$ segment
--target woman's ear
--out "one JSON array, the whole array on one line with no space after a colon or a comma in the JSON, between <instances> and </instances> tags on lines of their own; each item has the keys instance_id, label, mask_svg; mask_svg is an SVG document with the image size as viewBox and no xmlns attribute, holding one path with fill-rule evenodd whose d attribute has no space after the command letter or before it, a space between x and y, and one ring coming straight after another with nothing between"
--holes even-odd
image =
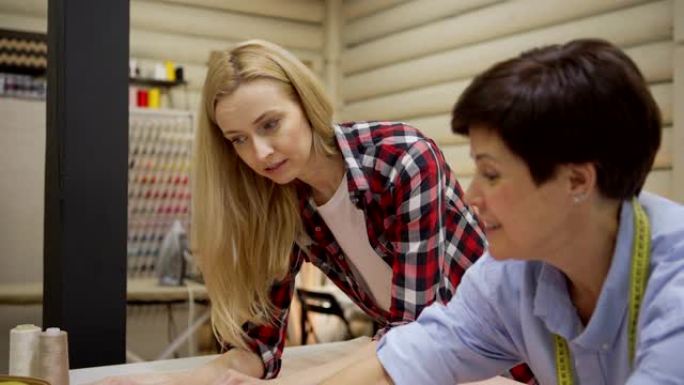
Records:
<instances>
[{"instance_id":1,"label":"woman's ear","mask_svg":"<svg viewBox=\"0 0 684 385\"><path fill-rule=\"evenodd\" d=\"M566 165L568 173L569 187L568 192L574 203L577 204L585 200L594 189L595 189L597 181L596 176L596 167L594 163L586 162L588 163L570 164Z\"/></svg>"}]
</instances>

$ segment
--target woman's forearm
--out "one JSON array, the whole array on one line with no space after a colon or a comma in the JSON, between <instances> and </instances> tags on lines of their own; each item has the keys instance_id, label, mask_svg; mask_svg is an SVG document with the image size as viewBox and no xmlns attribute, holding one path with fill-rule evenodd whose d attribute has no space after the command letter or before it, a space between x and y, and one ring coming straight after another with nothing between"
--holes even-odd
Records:
<instances>
[{"instance_id":1,"label":"woman's forearm","mask_svg":"<svg viewBox=\"0 0 684 385\"><path fill-rule=\"evenodd\" d=\"M190 383L207 384L211 383L224 374L227 370L232 369L252 377L261 378L264 372L264 368L261 358L255 353L250 351L238 349L232 349L206 364L191 370L188 374L193 377Z\"/></svg>"},{"instance_id":2,"label":"woman's forearm","mask_svg":"<svg viewBox=\"0 0 684 385\"><path fill-rule=\"evenodd\" d=\"M96 382L95 385L205 385L214 383L220 379L224 379L230 376L232 372L239 372L251 377L255 377L260 378L263 374L263 365L260 358L253 352L238 349L234 349L201 366L187 370L173 372L157 373L153 372L109 377L103 379Z\"/></svg>"},{"instance_id":3,"label":"woman's forearm","mask_svg":"<svg viewBox=\"0 0 684 385\"><path fill-rule=\"evenodd\" d=\"M339 359L334 360L322 365L292 374L280 377L277 382L280 385L315 385L320 384L329 379L337 379L331 384L347 384L352 383L346 376L347 372L354 372L365 362L373 360L377 361L375 350L378 343L374 341L369 341L369 343ZM381 373L384 373L381 366L380 367ZM390 382L385 382L385 384L390 384ZM381 382L376 383L381 384Z\"/></svg>"},{"instance_id":4,"label":"woman's forearm","mask_svg":"<svg viewBox=\"0 0 684 385\"><path fill-rule=\"evenodd\" d=\"M360 360L365 359L375 354L376 341L369 341L364 346L340 358L318 366L280 377L277 381L279 385L316 385L331 377L336 373L353 364Z\"/></svg>"}]
</instances>

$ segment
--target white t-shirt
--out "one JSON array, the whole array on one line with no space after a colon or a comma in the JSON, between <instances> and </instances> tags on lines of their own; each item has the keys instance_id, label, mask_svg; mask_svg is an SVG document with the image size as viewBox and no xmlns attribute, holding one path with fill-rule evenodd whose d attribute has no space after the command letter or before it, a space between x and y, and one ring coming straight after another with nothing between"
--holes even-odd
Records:
<instances>
[{"instance_id":1,"label":"white t-shirt","mask_svg":"<svg viewBox=\"0 0 684 385\"><path fill-rule=\"evenodd\" d=\"M372 296L381 309L389 310L391 303L391 287L392 269L375 251L371 245L368 237L365 216L364 212L356 207L350 200L346 178L343 178L337 190L327 203L317 207L319 213L330 229L347 258L352 271L359 282Z\"/></svg>"}]
</instances>

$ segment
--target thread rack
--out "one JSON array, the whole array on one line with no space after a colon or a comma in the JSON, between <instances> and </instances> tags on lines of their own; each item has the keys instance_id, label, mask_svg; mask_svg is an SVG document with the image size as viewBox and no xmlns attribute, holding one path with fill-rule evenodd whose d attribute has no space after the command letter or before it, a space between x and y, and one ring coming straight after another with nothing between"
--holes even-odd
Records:
<instances>
[{"instance_id":1,"label":"thread rack","mask_svg":"<svg viewBox=\"0 0 684 385\"><path fill-rule=\"evenodd\" d=\"M19 98L44 100L46 96L46 82L45 75L47 67L47 38L45 34L27 32L4 29L0 29L0 96Z\"/></svg>"},{"instance_id":2,"label":"thread rack","mask_svg":"<svg viewBox=\"0 0 684 385\"><path fill-rule=\"evenodd\" d=\"M128 240L127 244L128 270L128 277L150 277L155 275L155 266L160 250L161 242L175 220L179 220L185 229L189 232L191 195L190 184L190 166L194 128L194 118L192 112L176 110L155 110L131 108L129 117Z\"/></svg>"},{"instance_id":3,"label":"thread rack","mask_svg":"<svg viewBox=\"0 0 684 385\"><path fill-rule=\"evenodd\" d=\"M4 29L0 29L0 72L34 75L44 75L47 68L47 38L45 34L17 31Z\"/></svg>"}]
</instances>

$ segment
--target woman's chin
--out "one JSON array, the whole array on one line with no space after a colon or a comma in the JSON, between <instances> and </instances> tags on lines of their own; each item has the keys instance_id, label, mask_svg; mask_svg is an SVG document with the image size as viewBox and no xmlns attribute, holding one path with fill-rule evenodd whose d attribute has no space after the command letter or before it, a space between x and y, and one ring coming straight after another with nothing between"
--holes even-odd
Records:
<instances>
[{"instance_id":1,"label":"woman's chin","mask_svg":"<svg viewBox=\"0 0 684 385\"><path fill-rule=\"evenodd\" d=\"M276 175L262 174L264 177L279 185L286 185L294 181L295 178L290 175L280 174L282 175Z\"/></svg>"},{"instance_id":2,"label":"woman's chin","mask_svg":"<svg viewBox=\"0 0 684 385\"><path fill-rule=\"evenodd\" d=\"M496 247L496 245L492 245L490 242L490 244L487 251L492 258L496 260L501 261L515 259L510 252L500 247Z\"/></svg>"}]
</instances>

